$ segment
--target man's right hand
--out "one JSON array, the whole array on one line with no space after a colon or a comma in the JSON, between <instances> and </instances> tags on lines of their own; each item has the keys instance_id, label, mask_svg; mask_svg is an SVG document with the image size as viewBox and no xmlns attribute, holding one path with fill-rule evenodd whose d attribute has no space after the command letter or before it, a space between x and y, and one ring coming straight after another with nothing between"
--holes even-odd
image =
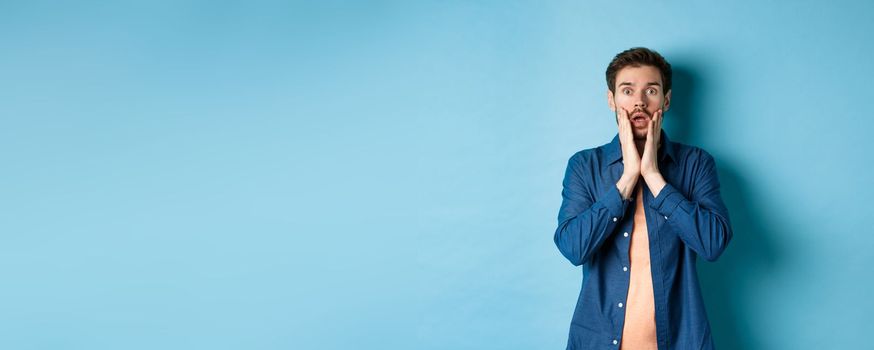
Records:
<instances>
[{"instance_id":1,"label":"man's right hand","mask_svg":"<svg viewBox=\"0 0 874 350\"><path fill-rule=\"evenodd\" d=\"M616 185L623 198L627 200L631 198L640 175L640 169L641 159L636 147L629 114L627 110L619 106L616 106L616 114L619 132L619 138L621 145L623 159L624 169L622 176Z\"/></svg>"}]
</instances>

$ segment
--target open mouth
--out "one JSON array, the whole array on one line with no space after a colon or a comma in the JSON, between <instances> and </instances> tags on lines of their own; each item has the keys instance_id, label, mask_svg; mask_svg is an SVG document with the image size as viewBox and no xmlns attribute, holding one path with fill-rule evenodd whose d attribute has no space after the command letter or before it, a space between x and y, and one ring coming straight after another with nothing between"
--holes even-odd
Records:
<instances>
[{"instance_id":1,"label":"open mouth","mask_svg":"<svg viewBox=\"0 0 874 350\"><path fill-rule=\"evenodd\" d=\"M648 122L649 118L650 117L646 114L642 112L638 112L638 113L632 115L630 120L636 124Z\"/></svg>"}]
</instances>

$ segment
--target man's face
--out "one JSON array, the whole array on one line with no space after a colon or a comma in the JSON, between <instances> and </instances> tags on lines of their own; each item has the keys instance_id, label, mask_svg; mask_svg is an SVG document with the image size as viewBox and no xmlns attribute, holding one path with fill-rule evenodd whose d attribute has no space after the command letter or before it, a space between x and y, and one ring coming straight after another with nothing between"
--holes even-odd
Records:
<instances>
[{"instance_id":1,"label":"man's face","mask_svg":"<svg viewBox=\"0 0 874 350\"><path fill-rule=\"evenodd\" d=\"M615 94L607 91L609 107L621 117L625 115L617 108L623 108L628 111L635 140L646 140L648 124L655 112L661 109L666 113L670 105L671 91L663 92L663 84L659 69L652 66L645 66L635 67L629 66L622 69L617 73L615 81Z\"/></svg>"}]
</instances>

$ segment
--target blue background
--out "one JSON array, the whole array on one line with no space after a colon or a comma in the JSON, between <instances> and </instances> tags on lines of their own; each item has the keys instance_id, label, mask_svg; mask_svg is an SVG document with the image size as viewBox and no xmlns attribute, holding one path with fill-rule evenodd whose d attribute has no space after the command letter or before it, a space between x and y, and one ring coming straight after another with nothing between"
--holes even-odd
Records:
<instances>
[{"instance_id":1,"label":"blue background","mask_svg":"<svg viewBox=\"0 0 874 350\"><path fill-rule=\"evenodd\" d=\"M576 151L609 142L617 130L605 97L604 69L614 54L637 45L659 50L675 66L674 105L664 119L671 139L700 146L715 156L736 236L717 263L699 262L703 292L719 349L858 349L869 344L872 310L872 167L874 19L872 2L773 1L608 3L604 2L432 1L309 2L193 1L70 2L2 1L0 5L0 181L0 348L13 349L563 349L582 276L555 248L553 240L565 162Z\"/></svg>"}]
</instances>

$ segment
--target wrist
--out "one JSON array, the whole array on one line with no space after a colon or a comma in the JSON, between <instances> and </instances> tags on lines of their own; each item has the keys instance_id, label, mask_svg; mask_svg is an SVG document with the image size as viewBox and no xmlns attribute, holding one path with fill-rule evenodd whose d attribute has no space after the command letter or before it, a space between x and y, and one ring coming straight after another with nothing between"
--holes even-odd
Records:
<instances>
[{"instance_id":1,"label":"wrist","mask_svg":"<svg viewBox=\"0 0 874 350\"><path fill-rule=\"evenodd\" d=\"M641 173L641 177L644 178L645 181L649 182L655 180L663 179L662 175L657 171L652 171L645 173Z\"/></svg>"},{"instance_id":2,"label":"wrist","mask_svg":"<svg viewBox=\"0 0 874 350\"><path fill-rule=\"evenodd\" d=\"M630 179L639 177L641 174L641 172L639 168L631 167L625 167L621 176L625 178L629 178Z\"/></svg>"},{"instance_id":3,"label":"wrist","mask_svg":"<svg viewBox=\"0 0 874 350\"><path fill-rule=\"evenodd\" d=\"M650 190L656 198L666 184L666 182L660 173L656 172L654 173L650 173L643 177L644 181L650 189Z\"/></svg>"},{"instance_id":4,"label":"wrist","mask_svg":"<svg viewBox=\"0 0 874 350\"><path fill-rule=\"evenodd\" d=\"M646 168L648 169L641 168L640 171L640 175L643 177L649 177L653 176L660 175L660 172L658 168L650 169L652 168Z\"/></svg>"},{"instance_id":5,"label":"wrist","mask_svg":"<svg viewBox=\"0 0 874 350\"><path fill-rule=\"evenodd\" d=\"M630 173L624 173L620 178L616 184L616 186L620 193L621 197L625 200L630 200L631 196L638 181L639 177L638 175Z\"/></svg>"},{"instance_id":6,"label":"wrist","mask_svg":"<svg viewBox=\"0 0 874 350\"><path fill-rule=\"evenodd\" d=\"M630 171L627 171L623 172L620 178L620 180L622 180L628 182L634 182L641 177L639 172Z\"/></svg>"}]
</instances>

